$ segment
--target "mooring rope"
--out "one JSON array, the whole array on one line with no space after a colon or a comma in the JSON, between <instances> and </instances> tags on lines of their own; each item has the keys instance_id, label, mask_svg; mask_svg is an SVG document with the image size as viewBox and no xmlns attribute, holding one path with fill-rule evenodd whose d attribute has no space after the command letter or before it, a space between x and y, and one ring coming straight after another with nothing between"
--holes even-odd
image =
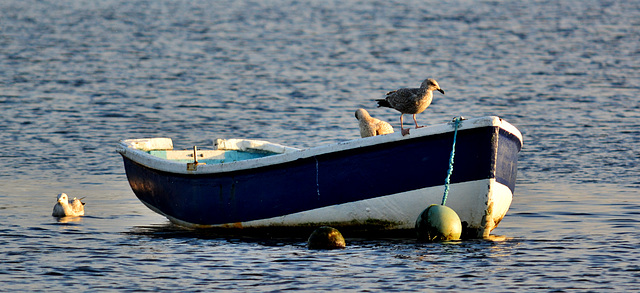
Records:
<instances>
[{"instance_id":1,"label":"mooring rope","mask_svg":"<svg viewBox=\"0 0 640 293\"><path fill-rule=\"evenodd\" d=\"M465 119L461 116L453 118L454 126L454 136L452 150L450 155L448 172L445 181L445 188L441 206L442 205L445 205L449 191L450 185L450 177L452 173L455 153L455 149L457 137L458 128L461 121Z\"/></svg>"}]
</instances>

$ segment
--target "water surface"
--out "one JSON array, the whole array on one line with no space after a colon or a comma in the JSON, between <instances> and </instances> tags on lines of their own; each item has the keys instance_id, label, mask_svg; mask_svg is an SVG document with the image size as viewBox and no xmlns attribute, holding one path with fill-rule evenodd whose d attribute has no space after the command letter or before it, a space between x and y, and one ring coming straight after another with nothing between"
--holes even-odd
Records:
<instances>
[{"instance_id":1,"label":"water surface","mask_svg":"<svg viewBox=\"0 0 640 293\"><path fill-rule=\"evenodd\" d=\"M436 291L638 291L639 202L640 120L640 3L629 1L256 1L8 1L0 2L0 137L4 143L0 151L0 278L4 291L147 291L170 290L193 291L233 290L238 291ZM399 114L389 109L376 109L373 100L398 87L416 87L427 77L436 78L447 95L436 93L434 102L417 120L422 124L442 123L456 116L499 115L520 129L526 142L519 159L518 181L512 208L490 239L443 244L419 244L411 239L369 239L347 238L348 248L340 251L308 251L303 240L218 237L178 229L142 205L130 191L115 144L122 138L172 137L177 148L212 145L214 138L255 138L303 148L358 138L354 110L361 107L398 128ZM87 215L75 221L60 222L50 216L57 193L85 198Z\"/></svg>"}]
</instances>

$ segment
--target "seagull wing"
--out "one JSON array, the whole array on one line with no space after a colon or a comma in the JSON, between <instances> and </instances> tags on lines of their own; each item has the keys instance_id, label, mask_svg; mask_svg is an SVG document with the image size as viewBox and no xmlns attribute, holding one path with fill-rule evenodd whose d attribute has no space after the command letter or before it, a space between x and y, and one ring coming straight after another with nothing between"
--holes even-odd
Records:
<instances>
[{"instance_id":1,"label":"seagull wing","mask_svg":"<svg viewBox=\"0 0 640 293\"><path fill-rule=\"evenodd\" d=\"M418 89L403 88L389 93L386 99L393 108L401 112L407 111L403 109L415 106L416 102L418 99L420 90Z\"/></svg>"},{"instance_id":2,"label":"seagull wing","mask_svg":"<svg viewBox=\"0 0 640 293\"><path fill-rule=\"evenodd\" d=\"M80 199L78 199L74 198L72 202L70 204L75 215L84 215L84 203L82 203Z\"/></svg>"},{"instance_id":3,"label":"seagull wing","mask_svg":"<svg viewBox=\"0 0 640 293\"><path fill-rule=\"evenodd\" d=\"M393 127L388 123L384 121L376 119L377 120L378 120L376 124L376 135L382 135L392 133L394 132Z\"/></svg>"}]
</instances>

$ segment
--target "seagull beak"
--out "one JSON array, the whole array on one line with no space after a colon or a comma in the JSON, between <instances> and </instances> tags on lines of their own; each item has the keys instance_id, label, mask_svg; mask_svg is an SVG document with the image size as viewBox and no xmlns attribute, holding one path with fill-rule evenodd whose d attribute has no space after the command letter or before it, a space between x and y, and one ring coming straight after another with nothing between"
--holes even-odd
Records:
<instances>
[{"instance_id":1,"label":"seagull beak","mask_svg":"<svg viewBox=\"0 0 640 293\"><path fill-rule=\"evenodd\" d=\"M440 89L436 89L443 94L445 94L445 91L443 89L439 88Z\"/></svg>"}]
</instances>

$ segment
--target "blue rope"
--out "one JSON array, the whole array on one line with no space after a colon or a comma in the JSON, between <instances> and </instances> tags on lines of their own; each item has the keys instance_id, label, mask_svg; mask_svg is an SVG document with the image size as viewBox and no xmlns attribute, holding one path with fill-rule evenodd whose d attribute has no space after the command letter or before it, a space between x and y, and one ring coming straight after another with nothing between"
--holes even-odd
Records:
<instances>
[{"instance_id":1,"label":"blue rope","mask_svg":"<svg viewBox=\"0 0 640 293\"><path fill-rule=\"evenodd\" d=\"M455 153L455 147L457 138L457 134L460 121L464 118L460 117L455 117L453 123L454 121L454 136L452 150L450 155L448 173L445 180L445 188L441 206L442 205L445 205L447 197L449 192L450 184L450 177L452 173Z\"/></svg>"}]
</instances>

